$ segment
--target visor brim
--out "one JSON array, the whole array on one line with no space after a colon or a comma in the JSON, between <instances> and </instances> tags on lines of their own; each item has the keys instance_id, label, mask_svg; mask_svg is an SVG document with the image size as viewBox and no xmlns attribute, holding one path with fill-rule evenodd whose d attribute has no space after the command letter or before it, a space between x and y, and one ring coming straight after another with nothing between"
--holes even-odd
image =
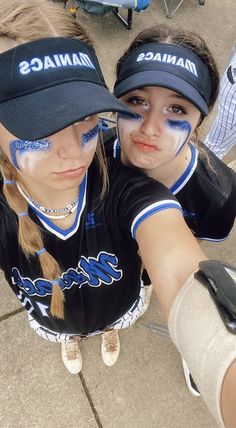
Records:
<instances>
[{"instance_id":1,"label":"visor brim","mask_svg":"<svg viewBox=\"0 0 236 428\"><path fill-rule=\"evenodd\" d=\"M51 87L29 94L0 103L0 121L7 130L20 139L29 140L38 140L54 134L78 121L82 120L89 116L99 113L112 112L118 112L133 117L134 115L129 109L103 86L88 82L80 82L77 81L65 83Z\"/></svg>"},{"instance_id":2,"label":"visor brim","mask_svg":"<svg viewBox=\"0 0 236 428\"><path fill-rule=\"evenodd\" d=\"M143 87L154 86L158 86L170 89L182 95L190 101L204 116L208 116L208 107L206 102L197 89L195 89L192 85L182 78L176 75L169 73L165 71L153 70L147 70L140 72L136 73L124 79L119 83L115 85L114 92L115 96L118 98L136 89Z\"/></svg>"}]
</instances>

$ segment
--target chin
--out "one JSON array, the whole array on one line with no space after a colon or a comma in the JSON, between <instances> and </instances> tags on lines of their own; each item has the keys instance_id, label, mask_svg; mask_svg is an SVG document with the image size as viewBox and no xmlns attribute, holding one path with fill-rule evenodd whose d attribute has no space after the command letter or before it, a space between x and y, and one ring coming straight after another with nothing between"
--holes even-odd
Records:
<instances>
[{"instance_id":1,"label":"chin","mask_svg":"<svg viewBox=\"0 0 236 428\"><path fill-rule=\"evenodd\" d=\"M49 185L52 189L64 191L69 190L76 188L78 188L82 182L84 177L84 176L79 179L74 179L58 180L57 182L51 183Z\"/></svg>"},{"instance_id":2,"label":"chin","mask_svg":"<svg viewBox=\"0 0 236 428\"><path fill-rule=\"evenodd\" d=\"M139 169L153 169L158 167L159 165L160 167L160 162L155 161L152 159L133 159L131 160L133 161L129 160L130 164Z\"/></svg>"}]
</instances>

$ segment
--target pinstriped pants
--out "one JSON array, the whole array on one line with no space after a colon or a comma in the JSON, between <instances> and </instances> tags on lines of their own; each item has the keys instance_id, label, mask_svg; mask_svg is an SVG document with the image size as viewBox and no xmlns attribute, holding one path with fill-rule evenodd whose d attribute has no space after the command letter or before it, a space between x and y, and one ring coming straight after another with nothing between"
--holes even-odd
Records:
<instances>
[{"instance_id":1,"label":"pinstriped pants","mask_svg":"<svg viewBox=\"0 0 236 428\"><path fill-rule=\"evenodd\" d=\"M204 142L219 158L221 158L226 155L231 148L236 144L236 44L235 49L225 70L221 79L220 92L218 102L218 111L211 129Z\"/></svg>"}]
</instances>

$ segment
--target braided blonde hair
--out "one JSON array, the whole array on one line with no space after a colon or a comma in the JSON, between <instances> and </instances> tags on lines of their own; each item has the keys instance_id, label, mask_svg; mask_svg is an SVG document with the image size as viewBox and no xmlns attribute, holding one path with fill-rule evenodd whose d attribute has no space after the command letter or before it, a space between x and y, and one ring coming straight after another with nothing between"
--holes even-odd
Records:
<instances>
[{"instance_id":1,"label":"braided blonde hair","mask_svg":"<svg viewBox=\"0 0 236 428\"><path fill-rule=\"evenodd\" d=\"M92 46L91 40L87 33L78 23L74 17L67 12L61 4L46 0L9 0L9 2L0 2L0 53L19 44L42 38L51 37L71 37L79 39L87 43ZM3 187L3 192L10 207L19 217L19 227L18 235L19 243L24 253L28 257L38 254L43 276L53 282L53 289L50 310L52 316L63 319L64 317L64 295L58 282L57 282L61 274L61 268L57 262L48 251L41 251L44 247L43 241L40 229L31 219L29 216L20 216L19 213L28 213L28 204L19 191L15 183L21 181L18 172L4 154L0 156L0 166L2 174L5 180ZM101 197L105 196L107 185L107 173L103 153L100 145L98 143L96 154L100 168L100 172L103 177L103 186L101 192ZM10 185L5 182L14 183Z\"/></svg>"}]
</instances>

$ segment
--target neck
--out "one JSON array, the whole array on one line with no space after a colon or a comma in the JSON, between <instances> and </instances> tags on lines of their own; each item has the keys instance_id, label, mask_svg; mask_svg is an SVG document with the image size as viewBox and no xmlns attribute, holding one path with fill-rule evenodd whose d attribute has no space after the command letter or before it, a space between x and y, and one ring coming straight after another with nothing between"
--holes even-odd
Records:
<instances>
[{"instance_id":1,"label":"neck","mask_svg":"<svg viewBox=\"0 0 236 428\"><path fill-rule=\"evenodd\" d=\"M41 206L49 209L54 210L60 209L65 207L73 201L79 196L79 186L74 187L67 189L53 189L46 186L41 186L34 182L32 184L21 179L20 183L22 190L36 202Z\"/></svg>"},{"instance_id":2,"label":"neck","mask_svg":"<svg viewBox=\"0 0 236 428\"><path fill-rule=\"evenodd\" d=\"M153 169L145 170L143 171L147 176L151 177L160 182L169 188L179 179L186 169L190 161L191 157L191 151L189 145L186 145L180 153L176 157L173 161Z\"/></svg>"}]
</instances>

